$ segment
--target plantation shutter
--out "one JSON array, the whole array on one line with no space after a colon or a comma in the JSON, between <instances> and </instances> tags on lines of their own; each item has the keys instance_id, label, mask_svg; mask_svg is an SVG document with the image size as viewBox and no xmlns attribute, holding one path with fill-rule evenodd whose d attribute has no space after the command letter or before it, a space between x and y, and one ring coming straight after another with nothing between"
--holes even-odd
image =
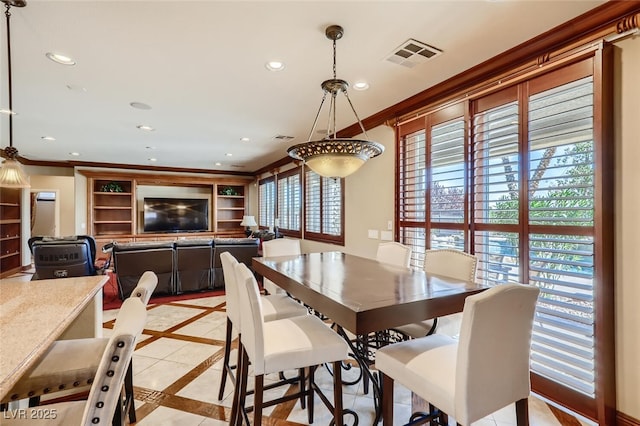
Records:
<instances>
[{"instance_id":1,"label":"plantation shutter","mask_svg":"<svg viewBox=\"0 0 640 426\"><path fill-rule=\"evenodd\" d=\"M411 247L412 251L411 265L418 268L422 268L424 263L424 254L426 247L426 195L427 179L426 156L426 134L423 126L424 120L415 120L407 125L403 126L398 130L401 134L398 152L399 159L398 166L399 177L398 182L398 203L399 237L400 242Z\"/></svg>"},{"instance_id":2,"label":"plantation shutter","mask_svg":"<svg viewBox=\"0 0 640 426\"><path fill-rule=\"evenodd\" d=\"M429 207L428 211L430 235L429 248L434 249L450 248L460 250L465 250L465 233L466 223L465 207L466 187L465 183L467 159L465 148L465 124L464 117L457 117L448 119L450 115L457 113L461 114L461 105L435 114L429 120L434 123L429 130L428 168L430 172L429 177ZM443 122L437 122L444 119L448 120Z\"/></svg>"},{"instance_id":3,"label":"plantation shutter","mask_svg":"<svg viewBox=\"0 0 640 426\"><path fill-rule=\"evenodd\" d=\"M305 231L311 233L322 233L321 222L321 197L320 176L309 170L305 174Z\"/></svg>"},{"instance_id":4,"label":"plantation shutter","mask_svg":"<svg viewBox=\"0 0 640 426\"><path fill-rule=\"evenodd\" d=\"M517 91L515 87L486 97L475 103L475 113L473 117L473 218L476 230L473 239L474 253L478 258L478 276L491 283L520 282L519 276L519 248L520 240L517 225L519 224L521 176L519 128L520 124Z\"/></svg>"},{"instance_id":5,"label":"plantation shutter","mask_svg":"<svg viewBox=\"0 0 640 426\"><path fill-rule=\"evenodd\" d=\"M322 219L322 229L324 234L335 236L340 236L342 233L342 181L338 179L322 177L322 192L323 204L322 208L323 212Z\"/></svg>"},{"instance_id":6,"label":"plantation shutter","mask_svg":"<svg viewBox=\"0 0 640 426\"><path fill-rule=\"evenodd\" d=\"M529 99L529 179L528 184L529 200L528 219L533 231L529 237L529 282L541 290L534 326L531 370L590 397L595 397L594 328L594 193L593 78L589 76L531 95Z\"/></svg>"},{"instance_id":7,"label":"plantation shutter","mask_svg":"<svg viewBox=\"0 0 640 426\"><path fill-rule=\"evenodd\" d=\"M269 178L263 179L259 182L259 209L258 226L268 228L274 226L276 199L276 188L274 176Z\"/></svg>"},{"instance_id":8,"label":"plantation shutter","mask_svg":"<svg viewBox=\"0 0 640 426\"><path fill-rule=\"evenodd\" d=\"M300 168L278 175L277 190L278 188L278 206L277 213L279 221L279 230L289 236L293 236L300 237L302 204L301 198L302 194Z\"/></svg>"}]
</instances>

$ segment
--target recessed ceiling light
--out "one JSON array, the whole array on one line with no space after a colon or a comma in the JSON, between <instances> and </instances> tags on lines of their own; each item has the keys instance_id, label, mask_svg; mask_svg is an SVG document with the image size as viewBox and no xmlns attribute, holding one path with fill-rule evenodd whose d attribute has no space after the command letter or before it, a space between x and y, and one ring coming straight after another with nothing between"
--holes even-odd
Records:
<instances>
[{"instance_id":1,"label":"recessed ceiling light","mask_svg":"<svg viewBox=\"0 0 640 426\"><path fill-rule=\"evenodd\" d=\"M355 82L353 85L354 90L358 90L361 91L366 90L369 88L369 84L365 81L357 81L359 82Z\"/></svg>"},{"instance_id":2,"label":"recessed ceiling light","mask_svg":"<svg viewBox=\"0 0 640 426\"><path fill-rule=\"evenodd\" d=\"M80 156L80 153L76 152L70 152L69 154L72 156Z\"/></svg>"},{"instance_id":3,"label":"recessed ceiling light","mask_svg":"<svg viewBox=\"0 0 640 426\"><path fill-rule=\"evenodd\" d=\"M152 162L156 162L158 160L155 158L149 158L148 160Z\"/></svg>"},{"instance_id":4,"label":"recessed ceiling light","mask_svg":"<svg viewBox=\"0 0 640 426\"><path fill-rule=\"evenodd\" d=\"M225 155L229 157L230 157L234 154L230 153L226 153Z\"/></svg>"},{"instance_id":5,"label":"recessed ceiling light","mask_svg":"<svg viewBox=\"0 0 640 426\"><path fill-rule=\"evenodd\" d=\"M50 136L43 136L40 138L46 141L55 141L56 139L54 137Z\"/></svg>"},{"instance_id":6,"label":"recessed ceiling light","mask_svg":"<svg viewBox=\"0 0 640 426\"><path fill-rule=\"evenodd\" d=\"M243 142L249 142L250 140L251 139L247 137L243 137L239 139Z\"/></svg>"},{"instance_id":7,"label":"recessed ceiling light","mask_svg":"<svg viewBox=\"0 0 640 426\"><path fill-rule=\"evenodd\" d=\"M156 130L152 127L147 125L137 125L136 127L141 130L148 131L153 131Z\"/></svg>"},{"instance_id":8,"label":"recessed ceiling light","mask_svg":"<svg viewBox=\"0 0 640 426\"><path fill-rule=\"evenodd\" d=\"M57 63L64 65L75 65L76 63L73 59L67 56L50 52L46 53L47 58Z\"/></svg>"},{"instance_id":9,"label":"recessed ceiling light","mask_svg":"<svg viewBox=\"0 0 640 426\"><path fill-rule=\"evenodd\" d=\"M279 61L270 61L265 64L266 68L271 71L281 71L285 68L285 64L283 62Z\"/></svg>"},{"instance_id":10,"label":"recessed ceiling light","mask_svg":"<svg viewBox=\"0 0 640 426\"><path fill-rule=\"evenodd\" d=\"M144 110L149 110L153 108L149 105L141 102L135 102L135 101L130 103L130 106L134 108Z\"/></svg>"},{"instance_id":11,"label":"recessed ceiling light","mask_svg":"<svg viewBox=\"0 0 640 426\"><path fill-rule=\"evenodd\" d=\"M0 109L0 113L7 115L15 115L18 114L14 111L6 109Z\"/></svg>"},{"instance_id":12,"label":"recessed ceiling light","mask_svg":"<svg viewBox=\"0 0 640 426\"><path fill-rule=\"evenodd\" d=\"M216 161L215 166L220 166L223 164L219 162L217 162Z\"/></svg>"}]
</instances>

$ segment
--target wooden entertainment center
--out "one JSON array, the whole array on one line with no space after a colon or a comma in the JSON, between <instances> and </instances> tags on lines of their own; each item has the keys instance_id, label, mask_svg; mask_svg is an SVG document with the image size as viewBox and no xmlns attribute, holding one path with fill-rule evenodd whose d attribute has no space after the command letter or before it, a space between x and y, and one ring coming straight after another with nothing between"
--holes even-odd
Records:
<instances>
[{"instance_id":1,"label":"wooden entertainment center","mask_svg":"<svg viewBox=\"0 0 640 426\"><path fill-rule=\"evenodd\" d=\"M253 177L221 178L159 174L134 174L107 172L80 171L87 179L87 233L95 237L99 249L105 244L114 240L121 242L148 241L168 241L186 238L213 237L244 237L244 229L240 224L248 204L248 185L253 181ZM196 190L210 201L210 216L209 229L205 232L188 232L150 233L141 231L142 222L138 214L141 208L139 193L147 187L159 188L166 187L167 191Z\"/></svg>"}]
</instances>

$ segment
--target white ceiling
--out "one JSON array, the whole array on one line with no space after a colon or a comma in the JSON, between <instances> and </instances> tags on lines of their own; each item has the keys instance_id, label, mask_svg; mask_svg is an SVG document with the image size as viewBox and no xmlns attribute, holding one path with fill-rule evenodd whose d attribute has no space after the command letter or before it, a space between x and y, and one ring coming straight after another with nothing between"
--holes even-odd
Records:
<instances>
[{"instance_id":1,"label":"white ceiling","mask_svg":"<svg viewBox=\"0 0 640 426\"><path fill-rule=\"evenodd\" d=\"M345 36L337 42L337 77L352 83L365 79L371 87L366 91L348 91L361 119L403 100L597 6L604 1L399 1L83 1L29 0L26 8L12 8L11 29L13 77L14 145L27 160L78 161L251 172L286 156L288 146L306 141L322 97L321 82L332 77L332 46L323 33L328 24L344 26ZM410 37L444 50L442 55L412 69L385 61L387 56ZM7 108L6 43L4 22L0 27L1 107ZM355 119L340 96L338 129L354 123ZM76 66L61 66L44 57L47 52L61 53L76 59ZM265 62L276 59L286 63L286 70L277 73L266 70ZM1 115L1 146L8 146L8 117ZM151 110L134 109L128 104L135 101L151 105ZM275 135L290 135L296 138L287 142L274 140ZM135 128L140 124L153 126L156 131L146 132ZM55 141L42 141L43 136L55 136ZM326 129L326 117L318 125Z\"/></svg>"}]
</instances>

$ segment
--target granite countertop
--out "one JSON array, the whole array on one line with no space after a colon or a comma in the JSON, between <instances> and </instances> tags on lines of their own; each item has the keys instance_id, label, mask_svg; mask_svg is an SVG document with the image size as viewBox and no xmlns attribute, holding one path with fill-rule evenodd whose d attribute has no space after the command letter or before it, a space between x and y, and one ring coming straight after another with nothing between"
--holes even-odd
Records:
<instances>
[{"instance_id":1,"label":"granite countertop","mask_svg":"<svg viewBox=\"0 0 640 426\"><path fill-rule=\"evenodd\" d=\"M18 279L4 279L0 281L0 398L4 399L5 395L26 371L49 347L54 340L58 338L89 303L107 281L108 276L87 276L82 277L29 281Z\"/></svg>"}]
</instances>

